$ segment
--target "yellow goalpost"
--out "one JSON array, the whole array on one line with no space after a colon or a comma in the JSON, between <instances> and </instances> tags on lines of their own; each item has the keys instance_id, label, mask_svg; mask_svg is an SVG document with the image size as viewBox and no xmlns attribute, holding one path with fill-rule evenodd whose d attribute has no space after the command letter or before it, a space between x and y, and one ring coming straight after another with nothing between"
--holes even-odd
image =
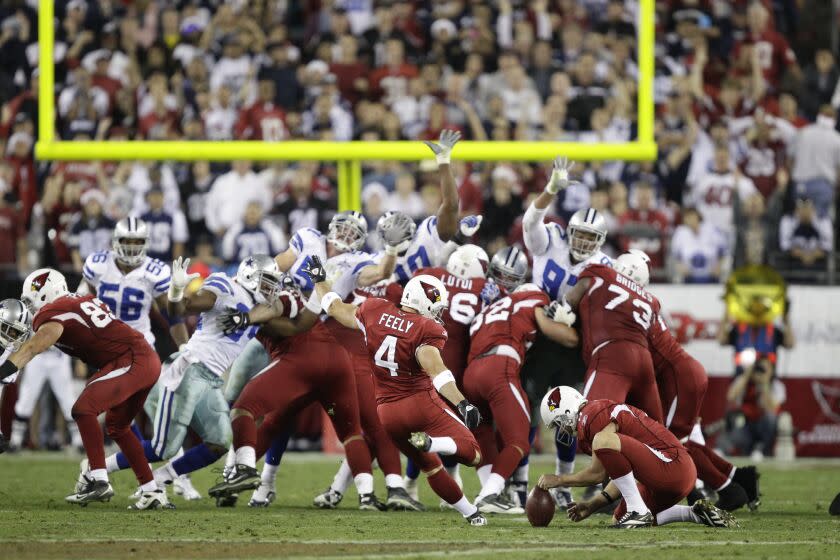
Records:
<instances>
[{"instance_id":1,"label":"yellow goalpost","mask_svg":"<svg viewBox=\"0 0 840 560\"><path fill-rule=\"evenodd\" d=\"M252 141L63 141L54 138L55 106L53 49L54 45L54 0L39 0L39 137L35 147L36 159L43 160L78 161L87 160L155 160L186 161L201 160L224 161L237 160L337 161L338 165L338 210L361 209L361 160L417 161L431 158L428 148L418 141L339 142L305 141L272 142ZM637 140L624 143L530 142L460 141L451 156L456 159L471 161L545 161L562 154L579 161L618 160L651 160L656 158L657 148L654 138L654 103L653 99L655 0L639 0L637 118Z\"/></svg>"}]
</instances>

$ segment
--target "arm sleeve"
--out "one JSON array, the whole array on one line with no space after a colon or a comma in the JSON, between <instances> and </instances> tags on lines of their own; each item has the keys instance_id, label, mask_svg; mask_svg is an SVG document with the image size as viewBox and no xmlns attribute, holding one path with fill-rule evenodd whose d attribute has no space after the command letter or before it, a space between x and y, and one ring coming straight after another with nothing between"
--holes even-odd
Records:
<instances>
[{"instance_id":1,"label":"arm sleeve","mask_svg":"<svg viewBox=\"0 0 840 560\"><path fill-rule=\"evenodd\" d=\"M93 262L94 257L100 253L93 253L86 258L83 268L83 274L84 278L90 285L96 285L98 276L96 263Z\"/></svg>"},{"instance_id":2,"label":"arm sleeve","mask_svg":"<svg viewBox=\"0 0 840 560\"><path fill-rule=\"evenodd\" d=\"M525 213L522 221L525 246L532 254L537 255L545 253L550 243L550 238L548 229L544 221L548 208L539 211L532 202Z\"/></svg>"}]
</instances>

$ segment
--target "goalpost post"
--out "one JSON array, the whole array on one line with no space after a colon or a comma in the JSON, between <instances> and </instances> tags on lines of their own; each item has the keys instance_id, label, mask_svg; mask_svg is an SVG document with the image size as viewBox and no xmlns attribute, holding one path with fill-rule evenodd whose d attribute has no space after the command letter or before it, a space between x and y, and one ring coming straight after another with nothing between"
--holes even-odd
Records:
<instances>
[{"instance_id":1,"label":"goalpost post","mask_svg":"<svg viewBox=\"0 0 840 560\"><path fill-rule=\"evenodd\" d=\"M63 141L55 139L55 94L53 50L54 46L54 0L39 0L39 137L35 147L35 157L40 160L80 161L87 160L147 160L192 161L196 160L227 161L241 159L264 161L278 160L297 161L336 161L338 165L338 210L361 209L361 160L415 161L430 159L431 155L427 147L418 141L339 142L331 141L287 141L279 142L243 141ZM522 141L460 141L453 152L452 158L468 161L546 161L562 154L579 161L619 160L638 161L656 159L657 148L654 138L654 41L655 7L654 0L639 0L638 45L637 140L624 143L597 143Z\"/></svg>"}]
</instances>

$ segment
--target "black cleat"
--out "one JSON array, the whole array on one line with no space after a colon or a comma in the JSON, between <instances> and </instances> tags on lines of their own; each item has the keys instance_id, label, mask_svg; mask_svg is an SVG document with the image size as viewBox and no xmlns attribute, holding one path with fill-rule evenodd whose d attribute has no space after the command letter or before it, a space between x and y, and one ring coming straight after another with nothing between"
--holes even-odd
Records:
<instances>
[{"instance_id":1,"label":"black cleat","mask_svg":"<svg viewBox=\"0 0 840 560\"><path fill-rule=\"evenodd\" d=\"M1 454L8 450L9 446L9 442L1 433L0 436L0 454Z\"/></svg>"},{"instance_id":2,"label":"black cleat","mask_svg":"<svg viewBox=\"0 0 840 560\"><path fill-rule=\"evenodd\" d=\"M710 504L707 500L699 500L692 505L692 512L700 519L701 523L707 526L715 528L729 528L738 526L734 516L726 511Z\"/></svg>"},{"instance_id":3,"label":"black cleat","mask_svg":"<svg viewBox=\"0 0 840 560\"><path fill-rule=\"evenodd\" d=\"M739 484L746 493L748 500L746 504L750 511L754 511L758 509L761 495L759 485L760 474L755 466L737 467L733 478L733 482Z\"/></svg>"},{"instance_id":4,"label":"black cleat","mask_svg":"<svg viewBox=\"0 0 840 560\"><path fill-rule=\"evenodd\" d=\"M829 511L830 515L835 516L840 516L840 493L835 497L830 506Z\"/></svg>"},{"instance_id":5,"label":"black cleat","mask_svg":"<svg viewBox=\"0 0 840 560\"><path fill-rule=\"evenodd\" d=\"M235 494L220 495L215 498L216 502L216 507L223 508L231 508L235 507L238 501L238 494L234 493Z\"/></svg>"},{"instance_id":6,"label":"black cleat","mask_svg":"<svg viewBox=\"0 0 840 560\"><path fill-rule=\"evenodd\" d=\"M488 523L486 518L477 510L475 513L465 518L467 522L470 526L486 526Z\"/></svg>"},{"instance_id":7,"label":"black cleat","mask_svg":"<svg viewBox=\"0 0 840 560\"><path fill-rule=\"evenodd\" d=\"M232 472L220 482L209 489L208 494L212 497L218 497L242 492L246 490L254 490L259 487L261 480L259 472L254 468L249 466L240 464L235 466Z\"/></svg>"},{"instance_id":8,"label":"black cleat","mask_svg":"<svg viewBox=\"0 0 840 560\"><path fill-rule=\"evenodd\" d=\"M632 511L627 513L613 525L609 526L612 528L621 529L631 529L652 527L654 524L654 518L651 512L647 512L643 514Z\"/></svg>"},{"instance_id":9,"label":"black cleat","mask_svg":"<svg viewBox=\"0 0 840 560\"><path fill-rule=\"evenodd\" d=\"M693 488L686 498L688 505L694 505L697 501L705 499L705 498L702 492L696 488Z\"/></svg>"},{"instance_id":10,"label":"black cleat","mask_svg":"<svg viewBox=\"0 0 840 560\"><path fill-rule=\"evenodd\" d=\"M69 503L77 504L85 507L88 503L95 502L109 502L114 493L113 489L108 481L96 480L90 479L81 490L74 494L68 496L64 499Z\"/></svg>"},{"instance_id":11,"label":"black cleat","mask_svg":"<svg viewBox=\"0 0 840 560\"><path fill-rule=\"evenodd\" d=\"M728 486L717 492L718 498L714 505L718 508L729 512L734 511L742 507L748 503L748 497L743 487L733 480Z\"/></svg>"},{"instance_id":12,"label":"black cleat","mask_svg":"<svg viewBox=\"0 0 840 560\"><path fill-rule=\"evenodd\" d=\"M389 508L384 503L380 502L373 492L368 494L363 494L359 496L359 510L366 511L385 511Z\"/></svg>"},{"instance_id":13,"label":"black cleat","mask_svg":"<svg viewBox=\"0 0 840 560\"><path fill-rule=\"evenodd\" d=\"M398 511L425 511L426 509L424 505L418 501L413 499L404 488L396 487L390 487L387 489L388 495L386 502L388 509Z\"/></svg>"}]
</instances>

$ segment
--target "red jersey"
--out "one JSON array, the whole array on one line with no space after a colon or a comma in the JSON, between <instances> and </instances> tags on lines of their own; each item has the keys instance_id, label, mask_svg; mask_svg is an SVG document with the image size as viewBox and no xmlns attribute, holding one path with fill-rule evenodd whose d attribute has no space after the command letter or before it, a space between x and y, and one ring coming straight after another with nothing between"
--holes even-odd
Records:
<instances>
[{"instance_id":1,"label":"red jersey","mask_svg":"<svg viewBox=\"0 0 840 560\"><path fill-rule=\"evenodd\" d=\"M633 342L647 348L648 332L659 314L660 306L658 300L630 279L620 274L614 269L605 265L595 264L587 267L579 276L578 282L585 278L591 279L590 287L583 296L578 307L578 315L582 321L583 357L587 363L594 349L607 342L619 340Z\"/></svg>"},{"instance_id":2,"label":"red jersey","mask_svg":"<svg viewBox=\"0 0 840 560\"><path fill-rule=\"evenodd\" d=\"M258 101L251 106L240 111L239 118L235 126L235 135L237 139L248 140L280 141L288 139L288 133L285 122L286 116L284 111L274 103Z\"/></svg>"},{"instance_id":3,"label":"red jersey","mask_svg":"<svg viewBox=\"0 0 840 560\"><path fill-rule=\"evenodd\" d=\"M736 45L733 59L737 59L740 55L740 51L744 46L751 45L758 51L758 58L764 77L773 88L777 87L784 68L797 64L797 59L784 36L769 28L757 35L751 35Z\"/></svg>"},{"instance_id":4,"label":"red jersey","mask_svg":"<svg viewBox=\"0 0 840 560\"><path fill-rule=\"evenodd\" d=\"M37 331L44 323L55 322L63 325L63 332L55 345L66 354L80 359L90 366L100 369L116 359L142 346L149 352L154 352L141 333L116 318L103 302L91 295L83 296L70 294L59 298L41 308L33 319L33 330Z\"/></svg>"},{"instance_id":5,"label":"red jersey","mask_svg":"<svg viewBox=\"0 0 840 560\"><path fill-rule=\"evenodd\" d=\"M648 341L650 353L654 364L654 370L658 373L664 368L670 364L674 364L683 359L689 356L667 327L661 317L657 317L657 322L650 328Z\"/></svg>"},{"instance_id":6,"label":"red jersey","mask_svg":"<svg viewBox=\"0 0 840 560\"><path fill-rule=\"evenodd\" d=\"M547 305L550 301L548 295L540 290L517 292L496 301L481 312L473 322L470 331L472 337L469 357L469 361L499 345L508 345L515 349L520 359L520 364L524 363L525 353L535 339L538 327L536 322L535 309Z\"/></svg>"},{"instance_id":7,"label":"red jersey","mask_svg":"<svg viewBox=\"0 0 840 560\"><path fill-rule=\"evenodd\" d=\"M663 425L648 417L646 413L635 407L609 400L602 399L588 402L581 410L579 414L577 430L578 444L580 451L586 454L592 455L592 443L595 435L611 423L616 423L619 433L632 438L647 446L655 454L666 459L674 459L682 446L677 438Z\"/></svg>"},{"instance_id":8,"label":"red jersey","mask_svg":"<svg viewBox=\"0 0 840 560\"><path fill-rule=\"evenodd\" d=\"M643 250L650 258L650 269L662 268L665 263L665 243L670 227L670 222L664 213L656 209L646 211L630 208L619 217L619 224L623 232L620 238L621 247L625 252L634 249Z\"/></svg>"},{"instance_id":9,"label":"red jersey","mask_svg":"<svg viewBox=\"0 0 840 560\"><path fill-rule=\"evenodd\" d=\"M443 326L433 320L414 313L407 313L389 301L371 297L356 310L356 320L364 334L369 356L372 362L376 388L377 403L391 402L410 396L419 392L432 390L431 379L416 360L416 351L423 346L430 345L442 351L448 338Z\"/></svg>"},{"instance_id":10,"label":"red jersey","mask_svg":"<svg viewBox=\"0 0 840 560\"><path fill-rule=\"evenodd\" d=\"M786 157L786 146L782 141L774 139L768 142L761 142L753 141L749 143L739 164L742 173L751 179L766 201L776 190L778 185L777 176L780 169L784 168Z\"/></svg>"},{"instance_id":11,"label":"red jersey","mask_svg":"<svg viewBox=\"0 0 840 560\"><path fill-rule=\"evenodd\" d=\"M311 328L301 333L287 337L273 337L267 334L262 330L258 331L256 337L259 342L263 345L273 360L281 359L283 355L292 352L305 352L312 349L312 345L321 344L325 347L334 347L338 345L337 341L330 331L323 323L319 321Z\"/></svg>"}]
</instances>

